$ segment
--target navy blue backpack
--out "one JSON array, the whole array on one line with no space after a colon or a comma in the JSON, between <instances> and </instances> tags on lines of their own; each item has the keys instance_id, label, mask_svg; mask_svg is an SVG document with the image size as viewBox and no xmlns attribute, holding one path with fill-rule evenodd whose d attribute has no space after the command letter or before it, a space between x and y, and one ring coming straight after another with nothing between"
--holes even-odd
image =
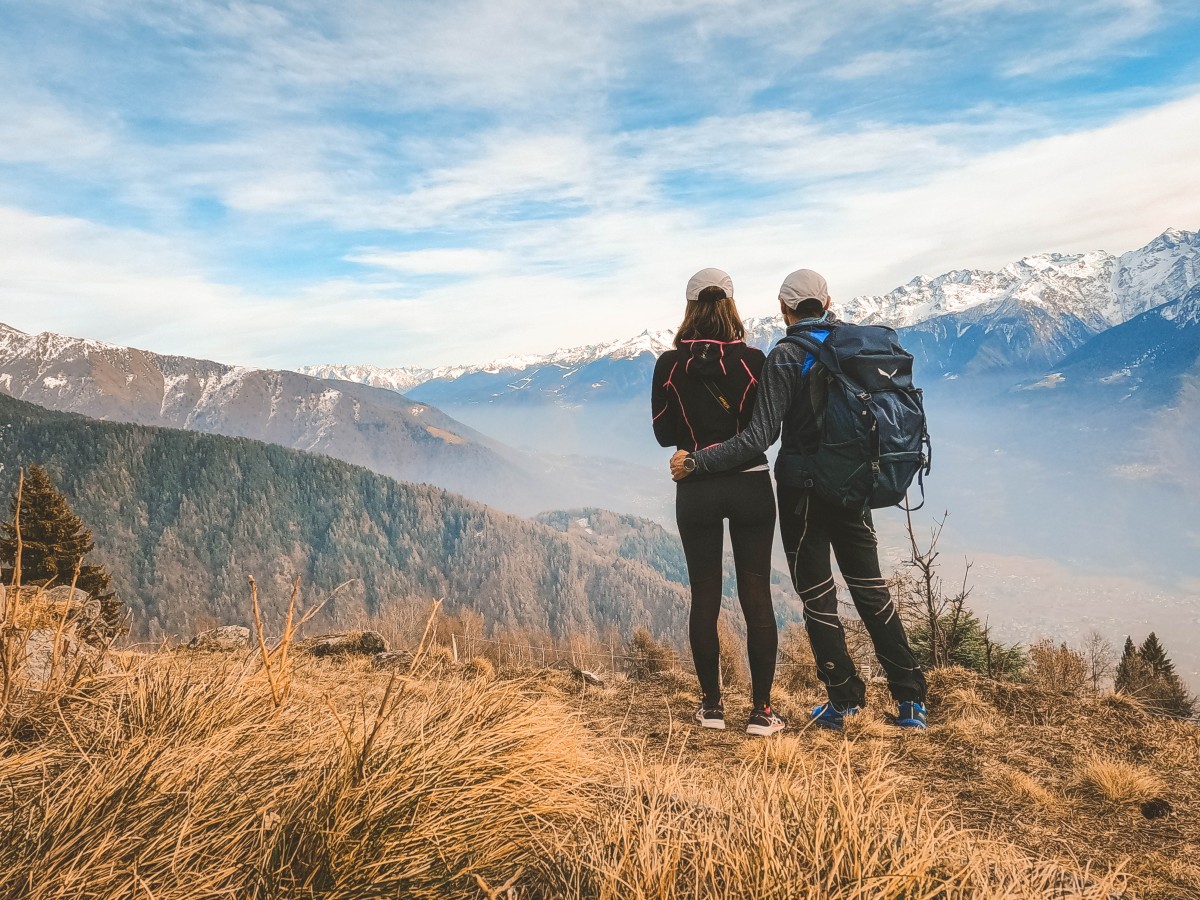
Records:
<instances>
[{"instance_id":1,"label":"navy blue backpack","mask_svg":"<svg viewBox=\"0 0 1200 900\"><path fill-rule=\"evenodd\" d=\"M878 508L902 504L915 477L920 487L924 504L923 478L931 470L931 448L921 390L912 384L913 357L900 346L895 330L886 326L841 324L831 329L824 342L804 332L780 339L800 345L814 356L815 364L807 373L821 440L813 452L804 454L803 465L816 492L828 501L846 508Z\"/></svg>"}]
</instances>

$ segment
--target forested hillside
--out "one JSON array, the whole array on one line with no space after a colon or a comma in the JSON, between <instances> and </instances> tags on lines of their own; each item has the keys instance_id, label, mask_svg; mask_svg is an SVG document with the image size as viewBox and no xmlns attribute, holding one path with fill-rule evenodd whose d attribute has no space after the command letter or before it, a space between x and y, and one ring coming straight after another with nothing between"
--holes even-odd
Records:
<instances>
[{"instance_id":1,"label":"forested hillside","mask_svg":"<svg viewBox=\"0 0 1200 900\"><path fill-rule=\"evenodd\" d=\"M254 441L92 420L0 396L0 497L13 496L19 466L42 463L96 536L95 559L113 572L113 585L134 611L134 633L187 633L197 620L244 621L248 604L247 576L257 578L270 609L283 605L291 579L301 576L309 603L348 580L355 580L335 599L334 613L386 612L389 602L412 597L445 597L447 609L477 609L491 628L522 627L556 634L594 634L613 625L625 632L641 624L660 634L682 635L687 612L684 591L642 563L627 560L544 525L509 515L430 486L402 483L332 459Z\"/></svg>"},{"instance_id":2,"label":"forested hillside","mask_svg":"<svg viewBox=\"0 0 1200 900\"><path fill-rule=\"evenodd\" d=\"M680 539L657 523L641 517L592 507L545 512L538 515L535 520L562 532L577 536L603 550L625 559L646 563L668 580L686 585L688 581L686 561Z\"/></svg>"},{"instance_id":3,"label":"forested hillside","mask_svg":"<svg viewBox=\"0 0 1200 900\"><path fill-rule=\"evenodd\" d=\"M680 538L657 523L646 518L593 507L586 507L570 510L557 510L538 514L536 520L557 530L588 542L604 553L648 565L668 580L685 585L689 584L686 560ZM774 569L771 574L776 618L780 624L802 621L802 607L792 590L787 573ZM723 595L728 598L736 598L736 575L728 537L725 538ZM740 619L735 616L735 628L741 627Z\"/></svg>"}]
</instances>

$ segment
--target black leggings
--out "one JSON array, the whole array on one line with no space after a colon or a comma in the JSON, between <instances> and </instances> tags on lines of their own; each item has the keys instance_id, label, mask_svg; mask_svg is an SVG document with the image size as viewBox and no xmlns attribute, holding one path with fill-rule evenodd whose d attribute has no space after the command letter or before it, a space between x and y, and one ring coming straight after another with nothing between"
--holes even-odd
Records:
<instances>
[{"instance_id":1,"label":"black leggings","mask_svg":"<svg viewBox=\"0 0 1200 900\"><path fill-rule=\"evenodd\" d=\"M770 590L771 555L775 521L775 503L769 472L735 472L691 482L688 478L678 483L676 503L677 522L686 557L692 596L689 633L693 658L706 705L714 705L720 699L718 619L722 598L724 519L729 518L729 529L736 570L738 596L747 624L747 643L754 703L769 705L776 661L778 637Z\"/></svg>"}]
</instances>

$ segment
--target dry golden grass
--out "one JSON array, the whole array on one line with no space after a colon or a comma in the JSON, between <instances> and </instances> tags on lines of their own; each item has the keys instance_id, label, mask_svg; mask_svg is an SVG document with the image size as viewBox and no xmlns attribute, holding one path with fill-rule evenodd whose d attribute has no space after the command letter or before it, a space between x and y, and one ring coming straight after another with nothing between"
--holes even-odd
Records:
<instances>
[{"instance_id":1,"label":"dry golden grass","mask_svg":"<svg viewBox=\"0 0 1200 900\"><path fill-rule=\"evenodd\" d=\"M1077 775L1077 787L1082 794L1093 799L1118 803L1126 803L1149 800L1163 793L1166 788L1160 779L1136 764L1110 757L1095 757L1084 762Z\"/></svg>"},{"instance_id":2,"label":"dry golden grass","mask_svg":"<svg viewBox=\"0 0 1200 900\"><path fill-rule=\"evenodd\" d=\"M1024 771L1002 763L996 763L984 767L983 774L988 783L1003 800L1010 803L1029 804L1046 809L1059 807L1059 801L1053 793Z\"/></svg>"},{"instance_id":3,"label":"dry golden grass","mask_svg":"<svg viewBox=\"0 0 1200 900\"><path fill-rule=\"evenodd\" d=\"M518 686L447 680L432 697L410 690L405 680L357 674L335 665L321 665L296 678L290 700L278 710L253 674L233 667L207 668L195 659L154 657L120 677L78 685L73 691L25 697L7 720L0 744L0 777L18 794L0 817L6 839L0 851L0 897L295 897L444 896L446 891L468 890L476 875L502 882L515 870L536 865L545 834L578 821L589 806L585 785L596 769L580 728L554 704L527 696Z\"/></svg>"},{"instance_id":4,"label":"dry golden grass","mask_svg":"<svg viewBox=\"0 0 1200 900\"><path fill-rule=\"evenodd\" d=\"M797 736L757 743L743 766L721 772L685 765L650 765L638 759L628 768L626 782L614 789L609 811L559 850L563 860L579 855L579 865L563 867L571 876L565 886L567 896L608 898L743 897L769 898L1034 897L1062 889L1060 896L1105 897L1119 889L1122 879L1112 872L1093 878L1082 871L1033 860L1007 845L961 829L946 815L933 812L926 798L894 770L890 756L880 753L860 756L847 741L831 757L815 757Z\"/></svg>"},{"instance_id":5,"label":"dry golden grass","mask_svg":"<svg viewBox=\"0 0 1200 900\"><path fill-rule=\"evenodd\" d=\"M549 671L495 679L470 662L454 667L436 647L411 676L374 672L366 661L289 658L267 675L265 662L188 654L123 655L114 674L17 691L0 721L0 897L295 898L407 897L636 898L715 897L815 898L1120 897L1131 882L1142 896L1184 896L1200 883L1195 867L1163 858L1128 882L1120 853L1095 838L1105 819L1067 789L1085 760L1118 760L1108 722L1088 729L1058 722L1007 733L1000 727L973 745L938 720L939 709L979 722L997 722L1029 700L960 673L935 674L934 722L927 736L900 734L870 708L845 736L796 727L767 741L739 733L745 698L729 697L730 731L704 733L689 722L696 698L682 676L587 686L567 672ZM1154 740L1133 749L1144 757L1169 744L1183 774L1199 761L1200 744L1182 724L1142 723L1119 741ZM1173 790L1180 813L1149 835L1186 857L1194 835L1179 830L1192 800ZM1044 829L1011 830L1010 821L1045 822ZM1076 836L1064 822L1067 815L1094 833Z\"/></svg>"}]
</instances>

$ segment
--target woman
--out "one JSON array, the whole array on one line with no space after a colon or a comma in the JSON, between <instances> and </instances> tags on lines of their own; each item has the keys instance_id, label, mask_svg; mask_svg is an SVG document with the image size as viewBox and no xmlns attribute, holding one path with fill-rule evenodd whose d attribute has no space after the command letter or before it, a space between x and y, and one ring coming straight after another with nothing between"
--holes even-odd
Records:
<instances>
[{"instance_id":1,"label":"woman","mask_svg":"<svg viewBox=\"0 0 1200 900\"><path fill-rule=\"evenodd\" d=\"M695 718L702 727L725 729L719 670L719 643L717 625L722 596L724 521L727 517L737 576L738 597L746 619L753 706L746 729L748 734L766 736L784 729L784 722L771 711L770 698L777 652L777 631L770 591L770 569L775 520L774 495L765 455L759 454L732 471L693 475L677 483L676 509L678 528L686 556L692 596L688 636L703 697ZM691 451L719 443L741 431L749 422L765 357L761 351L745 346L744 327L734 303L732 279L723 270L708 268L696 273L687 284L685 313L674 342L676 348L662 353L656 364L652 389L653 426L659 445Z\"/></svg>"}]
</instances>

